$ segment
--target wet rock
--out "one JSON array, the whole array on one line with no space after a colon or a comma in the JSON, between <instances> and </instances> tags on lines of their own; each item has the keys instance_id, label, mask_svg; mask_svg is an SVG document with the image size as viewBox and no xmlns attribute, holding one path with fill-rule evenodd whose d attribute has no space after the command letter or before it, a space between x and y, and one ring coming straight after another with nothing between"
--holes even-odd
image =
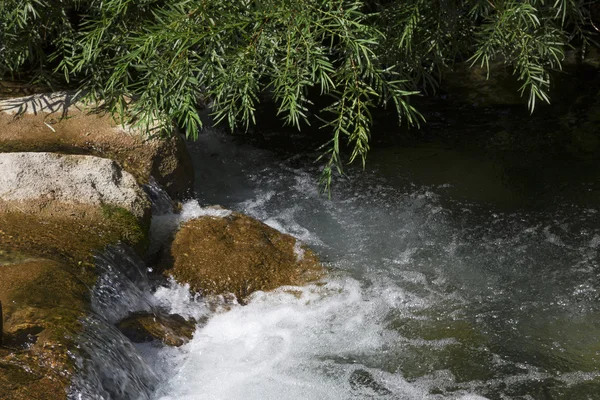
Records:
<instances>
[{"instance_id":1,"label":"wet rock","mask_svg":"<svg viewBox=\"0 0 600 400\"><path fill-rule=\"evenodd\" d=\"M150 183L152 175L173 194L182 194L190 189L193 179L191 166L182 168L189 157L181 139L146 139L135 129L121 126L106 115L92 115L69 104L69 97L60 94L0 102L0 184L0 301L3 307L2 343L0 349L0 399L66 399L70 389L83 368L77 355L84 353L86 328L83 323L91 318L91 290L96 284L100 272L94 256L110 245L121 242L132 246L140 256L147 248L150 214L150 203L140 184ZM118 381L115 386L123 388Z\"/></svg>"},{"instance_id":2,"label":"wet rock","mask_svg":"<svg viewBox=\"0 0 600 400\"><path fill-rule=\"evenodd\" d=\"M2 346L3 342L3 312L2 303L0 300L0 347Z\"/></svg>"},{"instance_id":3,"label":"wet rock","mask_svg":"<svg viewBox=\"0 0 600 400\"><path fill-rule=\"evenodd\" d=\"M357 369L352 372L349 378L349 383L351 388L358 394L368 397L373 396L371 395L387 396L393 393L382 384L375 379L371 373L363 369Z\"/></svg>"},{"instance_id":4,"label":"wet rock","mask_svg":"<svg viewBox=\"0 0 600 400\"><path fill-rule=\"evenodd\" d=\"M62 203L79 203L97 206L105 205L122 208L130 212L141 220L147 219L149 215L150 203L132 175L123 170L112 160L90 156L74 155L63 155L51 153L30 153L0 153L0 200L7 201L26 202L30 200L39 201L44 204L55 201Z\"/></svg>"},{"instance_id":5,"label":"wet rock","mask_svg":"<svg viewBox=\"0 0 600 400\"><path fill-rule=\"evenodd\" d=\"M34 200L26 202L8 202L0 200L0 250L24 251L37 256L68 261L86 268L94 268L94 254L109 245L121 241L131 246L139 254L143 254L148 244L147 227L125 209L111 206L96 206L53 202L40 206L39 202Z\"/></svg>"},{"instance_id":6,"label":"wet rock","mask_svg":"<svg viewBox=\"0 0 600 400\"><path fill-rule=\"evenodd\" d=\"M268 291L284 285L300 285L322 277L323 270L314 253L291 236L284 234L248 216L237 213L232 213L227 217L207 216L192 220L183 225L177 233L171 249L174 265L168 273L181 283L189 283L192 289L207 294L234 293L241 301L254 291Z\"/></svg>"},{"instance_id":7,"label":"wet rock","mask_svg":"<svg viewBox=\"0 0 600 400\"><path fill-rule=\"evenodd\" d=\"M123 320L117 324L117 328L134 343L139 343L150 342L156 340L162 341L164 344L172 346L180 346L192 339L195 329L195 321L191 320L187 320L178 314L167 315L148 313L137 313Z\"/></svg>"},{"instance_id":8,"label":"wet rock","mask_svg":"<svg viewBox=\"0 0 600 400\"><path fill-rule=\"evenodd\" d=\"M88 154L115 160L122 168L132 174L140 184L147 184L152 176L164 187L172 198L181 199L193 190L194 174L191 160L181 136L175 133L171 138L148 137L139 130L116 122L107 114L89 113L90 108L63 92L47 94L40 94L0 101L0 152L56 152L72 154Z\"/></svg>"},{"instance_id":9,"label":"wet rock","mask_svg":"<svg viewBox=\"0 0 600 400\"><path fill-rule=\"evenodd\" d=\"M66 399L75 368L72 356L76 351L74 340L81 330L80 320L88 311L87 299L89 295L88 287L72 273L72 267L52 260L27 257L13 263L0 255L0 300L3 304L4 334L4 341L0 351L0 399Z\"/></svg>"}]
</instances>

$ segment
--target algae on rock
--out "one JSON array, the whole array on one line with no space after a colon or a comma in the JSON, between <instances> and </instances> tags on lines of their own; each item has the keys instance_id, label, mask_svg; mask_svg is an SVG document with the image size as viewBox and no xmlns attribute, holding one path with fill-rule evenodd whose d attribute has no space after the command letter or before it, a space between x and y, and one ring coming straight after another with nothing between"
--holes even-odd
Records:
<instances>
[{"instance_id":1,"label":"algae on rock","mask_svg":"<svg viewBox=\"0 0 600 400\"><path fill-rule=\"evenodd\" d=\"M149 313L137 313L124 319L117 324L117 328L134 343L139 343L150 342L154 340L159 340L167 345L174 346L180 346L188 342L193 336L196 326L196 320L188 320L177 314L166 315Z\"/></svg>"},{"instance_id":2,"label":"algae on rock","mask_svg":"<svg viewBox=\"0 0 600 400\"><path fill-rule=\"evenodd\" d=\"M174 262L173 269L167 272L180 282L190 284L191 289L206 294L215 294L234 293L241 302L254 291L268 291L284 285L300 285L319 279L323 273L323 269L315 254L291 236L282 233L248 216L237 213L233 213L226 218L207 216L192 220L183 225L176 235L171 251Z\"/></svg>"},{"instance_id":3,"label":"algae on rock","mask_svg":"<svg viewBox=\"0 0 600 400\"><path fill-rule=\"evenodd\" d=\"M65 400L75 369L72 356L76 338L82 328L79 320L89 312L89 289L85 283L72 273L71 268L66 264L50 260L20 255L15 258L13 253L10 257L0 256L0 299L4 307L4 343L0 350L0 398L15 400L41 398L51 400Z\"/></svg>"}]
</instances>

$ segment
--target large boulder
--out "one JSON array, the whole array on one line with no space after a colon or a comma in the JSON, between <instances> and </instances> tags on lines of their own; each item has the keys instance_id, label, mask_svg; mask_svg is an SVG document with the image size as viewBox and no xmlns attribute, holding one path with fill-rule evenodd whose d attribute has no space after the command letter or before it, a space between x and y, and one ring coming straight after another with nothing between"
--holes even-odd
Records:
<instances>
[{"instance_id":1,"label":"large boulder","mask_svg":"<svg viewBox=\"0 0 600 400\"><path fill-rule=\"evenodd\" d=\"M90 156L72 155L63 155L52 153L1 153L0 158L0 199L6 202L15 201L25 203L33 201L39 203L40 198L42 202L77 203L98 206L107 205L125 209L141 220L147 218L150 206L149 201L132 175L124 171L112 160Z\"/></svg>"},{"instance_id":2,"label":"large boulder","mask_svg":"<svg viewBox=\"0 0 600 400\"><path fill-rule=\"evenodd\" d=\"M84 262L91 261L92 254L103 249L106 245L121 241L128 243L141 253L146 246L150 215L150 203L147 196L131 175L123 170L113 161L92 156L64 155L49 153L0 153L0 249L19 249L45 256L58 256L69 261Z\"/></svg>"},{"instance_id":3,"label":"large boulder","mask_svg":"<svg viewBox=\"0 0 600 400\"><path fill-rule=\"evenodd\" d=\"M191 159L181 136L175 132L170 138L150 137L138 129L118 123L108 113L91 113L92 108L79 102L67 93L60 92L49 94L40 94L0 101L0 152L57 152L73 154L88 154L115 160L121 167L130 173L142 184L149 184L151 176L164 187L172 198L181 199L193 190L194 174Z\"/></svg>"},{"instance_id":4,"label":"large boulder","mask_svg":"<svg viewBox=\"0 0 600 400\"><path fill-rule=\"evenodd\" d=\"M206 294L215 294L234 293L241 302L254 291L268 291L284 285L300 285L322 277L323 270L315 254L290 235L284 234L248 216L233 212L227 217L205 216L189 221L183 225L176 235L172 246L173 268L167 272L180 282L189 284L191 289Z\"/></svg>"}]
</instances>

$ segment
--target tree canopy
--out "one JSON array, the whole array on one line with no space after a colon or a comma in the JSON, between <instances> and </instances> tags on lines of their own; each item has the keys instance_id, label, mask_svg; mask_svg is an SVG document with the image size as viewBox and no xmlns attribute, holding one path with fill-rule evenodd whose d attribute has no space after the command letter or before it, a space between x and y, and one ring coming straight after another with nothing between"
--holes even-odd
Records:
<instances>
[{"instance_id":1,"label":"tree canopy","mask_svg":"<svg viewBox=\"0 0 600 400\"><path fill-rule=\"evenodd\" d=\"M491 61L501 61L513 70L532 111L539 101L548 102L552 71L560 69L569 46L594 46L598 6L591 0L386 0L377 1L327 0L5 0L0 3L0 79L30 80L79 89L83 96L147 129L158 121L164 126L175 123L193 138L202 126L198 105L207 104L216 122L246 129L254 123L259 101L274 101L281 122L299 128L315 120L332 135L322 148L323 182L328 187L334 170L342 171L344 164L359 159L364 164L369 147L374 108L391 107L402 124L418 125L423 118L411 104L411 96L436 90L445 70L460 61L489 68ZM351 150L343 155L347 144Z\"/></svg>"}]
</instances>

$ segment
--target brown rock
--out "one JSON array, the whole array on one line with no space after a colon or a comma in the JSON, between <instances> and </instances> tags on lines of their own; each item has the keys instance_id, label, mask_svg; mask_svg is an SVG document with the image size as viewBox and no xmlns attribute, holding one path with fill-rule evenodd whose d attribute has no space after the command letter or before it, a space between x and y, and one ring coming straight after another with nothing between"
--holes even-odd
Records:
<instances>
[{"instance_id":1,"label":"brown rock","mask_svg":"<svg viewBox=\"0 0 600 400\"><path fill-rule=\"evenodd\" d=\"M4 332L4 342L0 350L0 398L17 400L30 399L66 400L74 370L74 366L69 350L73 351L74 347L73 341L82 328L79 321L88 311L89 289L72 274L69 266L49 260L24 257L14 257L4 252L0 257L0 300L3 304Z\"/></svg>"},{"instance_id":2,"label":"brown rock","mask_svg":"<svg viewBox=\"0 0 600 400\"><path fill-rule=\"evenodd\" d=\"M167 315L147 313L137 313L123 320L117 324L117 328L134 343L142 343L160 339L165 345L176 346L180 346L188 342L193 336L195 329L195 320L188 320L177 314Z\"/></svg>"},{"instance_id":3,"label":"brown rock","mask_svg":"<svg viewBox=\"0 0 600 400\"><path fill-rule=\"evenodd\" d=\"M56 152L72 154L84 154L113 159L124 169L130 173L142 184L147 184L152 175L174 199L181 199L193 189L194 175L191 160L181 136L175 133L171 138L146 137L138 130L118 124L109 114L92 114L81 104L72 104L73 99L65 93L52 93L54 94L37 95L0 101L0 152Z\"/></svg>"},{"instance_id":4,"label":"brown rock","mask_svg":"<svg viewBox=\"0 0 600 400\"><path fill-rule=\"evenodd\" d=\"M80 263L91 267L93 263L93 255L98 251L102 251L107 245L122 241L133 247L139 254L143 253L147 245L147 226L143 226L135 216L123 209L110 206L95 206L83 204L70 204L51 201L47 203L38 200L24 201L4 201L0 198L0 250L14 250L48 258L67 261L75 264Z\"/></svg>"},{"instance_id":5,"label":"brown rock","mask_svg":"<svg viewBox=\"0 0 600 400\"><path fill-rule=\"evenodd\" d=\"M292 237L282 233L250 217L237 213L233 213L226 218L207 216L192 220L183 225L176 235L171 251L174 262L172 270L167 272L180 282L189 284L192 289L207 294L234 293L240 301L256 290L268 291L284 285L299 285L321 278L323 269L314 253Z\"/></svg>"},{"instance_id":6,"label":"brown rock","mask_svg":"<svg viewBox=\"0 0 600 400\"><path fill-rule=\"evenodd\" d=\"M135 216L126 210L114 206L64 203L51 200L44 202L37 201L0 200L0 300L3 306L4 333L3 345L0 349L0 399L29 399L66 400L76 369L72 356L78 352L75 340L84 329L80 322L90 311L90 289L96 282L97 275L93 256L110 244L123 241L142 251L145 247L146 230Z\"/></svg>"},{"instance_id":7,"label":"brown rock","mask_svg":"<svg viewBox=\"0 0 600 400\"><path fill-rule=\"evenodd\" d=\"M0 300L0 348L3 344L3 312L2 303Z\"/></svg>"}]
</instances>

